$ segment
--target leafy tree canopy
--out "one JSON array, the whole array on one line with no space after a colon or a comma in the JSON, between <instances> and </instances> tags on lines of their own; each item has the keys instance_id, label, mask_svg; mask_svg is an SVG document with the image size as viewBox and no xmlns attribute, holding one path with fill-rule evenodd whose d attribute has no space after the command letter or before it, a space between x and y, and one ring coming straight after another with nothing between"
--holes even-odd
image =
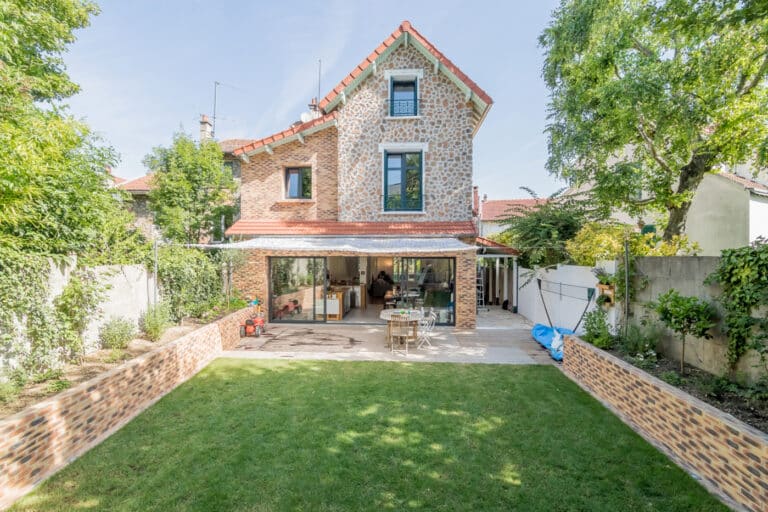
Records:
<instances>
[{"instance_id":1,"label":"leafy tree canopy","mask_svg":"<svg viewBox=\"0 0 768 512\"><path fill-rule=\"evenodd\" d=\"M0 141L0 243L19 251L52 254L76 253L87 258L104 248L103 229L108 225L119 232L112 238L117 242L137 242L137 235L129 230L129 219L124 214L121 198L111 186L111 179L106 169L115 162L116 156L110 148L102 146L85 125L72 119L59 101L77 91L77 87L65 73L61 55L74 39L74 31L87 26L90 16L98 11L92 2L77 0L54 0L43 2L30 2L19 0L2 0L0 6ZM116 219L123 219L122 225L116 225Z\"/></svg>"},{"instance_id":2,"label":"leafy tree canopy","mask_svg":"<svg viewBox=\"0 0 768 512\"><path fill-rule=\"evenodd\" d=\"M145 158L144 163L153 173L153 188L150 194L150 206L155 215L156 223L166 239L182 243L197 243L210 236L217 234L215 230L220 229L222 216L231 218L234 210L233 197L236 185L230 171L223 166L222 152L215 141L194 142L187 134L176 134L171 148L157 147Z\"/></svg>"},{"instance_id":3,"label":"leafy tree canopy","mask_svg":"<svg viewBox=\"0 0 768 512\"><path fill-rule=\"evenodd\" d=\"M512 246L521 251L520 264L527 267L538 265L547 266L567 261L568 257L564 243L574 237L589 216L584 204L562 194L562 189L545 199L540 199L534 191L525 187L520 187L537 200L535 206L517 205L508 210L509 216L501 222L506 226L505 231L494 237L496 241Z\"/></svg>"},{"instance_id":4,"label":"leafy tree canopy","mask_svg":"<svg viewBox=\"0 0 768 512\"><path fill-rule=\"evenodd\" d=\"M669 240L683 231L691 198L705 174L720 166L740 163L765 164L768 156L768 19L764 2L731 0L563 0L539 41L545 50L544 78L551 91L548 170L577 184L593 183L593 199L605 208L622 207L634 215L651 209L669 214L663 239ZM640 198L640 191L646 191L649 197Z\"/></svg>"}]
</instances>

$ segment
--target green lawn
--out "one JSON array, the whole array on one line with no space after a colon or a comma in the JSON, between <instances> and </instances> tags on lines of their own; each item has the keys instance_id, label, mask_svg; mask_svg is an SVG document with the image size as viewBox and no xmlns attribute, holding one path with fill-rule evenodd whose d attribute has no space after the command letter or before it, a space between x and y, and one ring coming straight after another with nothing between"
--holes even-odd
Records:
<instances>
[{"instance_id":1,"label":"green lawn","mask_svg":"<svg viewBox=\"0 0 768 512\"><path fill-rule=\"evenodd\" d=\"M697 483L551 366L526 366L221 360L217 361L20 502L13 510L53 510L346 511L350 510L543 511L698 511L727 510Z\"/></svg>"}]
</instances>

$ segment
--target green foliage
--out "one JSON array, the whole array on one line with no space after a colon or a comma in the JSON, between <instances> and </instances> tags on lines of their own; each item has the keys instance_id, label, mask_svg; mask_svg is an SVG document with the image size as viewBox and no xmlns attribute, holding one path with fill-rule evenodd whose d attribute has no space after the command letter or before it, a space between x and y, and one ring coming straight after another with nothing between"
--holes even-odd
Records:
<instances>
[{"instance_id":1,"label":"green foliage","mask_svg":"<svg viewBox=\"0 0 768 512\"><path fill-rule=\"evenodd\" d=\"M99 282L96 275L92 270L78 269L71 276L69 281L60 295L54 299L54 312L56 323L48 328L57 331L59 345L63 352L65 359L71 360L82 355L83 351L83 335L88 324L99 311L99 305L104 299L104 288Z\"/></svg>"},{"instance_id":2,"label":"green foliage","mask_svg":"<svg viewBox=\"0 0 768 512\"><path fill-rule=\"evenodd\" d=\"M660 379L669 384L673 386L678 387L685 383L685 379L676 372L674 371L667 371L660 374Z\"/></svg>"},{"instance_id":3,"label":"green foliage","mask_svg":"<svg viewBox=\"0 0 768 512\"><path fill-rule=\"evenodd\" d=\"M53 380L60 379L63 375L63 370L59 368L57 369L47 369L33 375L30 380L33 384L37 384Z\"/></svg>"},{"instance_id":4,"label":"green foliage","mask_svg":"<svg viewBox=\"0 0 768 512\"><path fill-rule=\"evenodd\" d=\"M54 380L49 382L46 387L46 392L51 393L57 393L68 389L72 386L71 382L65 379L60 379L58 380Z\"/></svg>"},{"instance_id":5,"label":"green foliage","mask_svg":"<svg viewBox=\"0 0 768 512\"><path fill-rule=\"evenodd\" d=\"M566 261L568 257L564 244L573 237L581 228L587 217L587 213L583 204L570 198L561 195L562 191L557 192L546 199L540 199L532 190L522 187L538 200L536 206L517 206L510 209L508 218L501 220L506 227L505 231L493 239L521 250L520 263L523 267L548 266Z\"/></svg>"},{"instance_id":6,"label":"green foliage","mask_svg":"<svg viewBox=\"0 0 768 512\"><path fill-rule=\"evenodd\" d=\"M566 249L571 258L576 264L590 266L595 265L598 260L613 260L622 257L624 250L624 240L630 240L630 251L633 256L669 256L695 253L698 249L698 245L690 242L687 236L675 236L669 241L664 241L653 233L642 234L636 232L629 226L593 222L585 224L573 238L566 242Z\"/></svg>"},{"instance_id":7,"label":"green foliage","mask_svg":"<svg viewBox=\"0 0 768 512\"><path fill-rule=\"evenodd\" d=\"M764 359L768 352L768 316L764 310L768 305L768 243L763 239L759 239L752 246L723 250L718 268L707 280L719 283L722 288L722 293L718 299L725 311L724 325L729 341L728 359L731 365L735 364L748 348L752 348L759 352Z\"/></svg>"},{"instance_id":8,"label":"green foliage","mask_svg":"<svg viewBox=\"0 0 768 512\"><path fill-rule=\"evenodd\" d=\"M164 300L168 305L170 316L175 322L184 317L198 317L220 302L222 298L222 280L219 266L212 256L201 250L172 246L168 246L159 248L158 255L158 274Z\"/></svg>"},{"instance_id":9,"label":"green foliage","mask_svg":"<svg viewBox=\"0 0 768 512\"><path fill-rule=\"evenodd\" d=\"M679 335L682 343L681 366L681 373L684 373L685 348L686 336L691 335L701 338L711 339L710 329L715 326L716 313L711 304L695 297L682 296L673 289L658 297L656 303L651 305L658 315L660 320L670 329Z\"/></svg>"},{"instance_id":10,"label":"green foliage","mask_svg":"<svg viewBox=\"0 0 768 512\"><path fill-rule=\"evenodd\" d=\"M112 318L102 326L99 333L99 337L102 348L118 349L122 349L126 348L128 344L136 335L136 324L128 319L116 317L118 318Z\"/></svg>"},{"instance_id":11,"label":"green foliage","mask_svg":"<svg viewBox=\"0 0 768 512\"><path fill-rule=\"evenodd\" d=\"M654 327L629 325L625 333L619 336L617 340L617 348L624 354L635 357L639 355L644 356L649 356L652 352L655 356L655 349L661 334L658 329Z\"/></svg>"},{"instance_id":12,"label":"green foliage","mask_svg":"<svg viewBox=\"0 0 768 512\"><path fill-rule=\"evenodd\" d=\"M31 254L25 254L7 247L0 246L0 352L9 358L16 359L23 357L23 348L20 343L19 320L24 317L27 313L45 303L47 296L47 283L50 266L48 259L42 256Z\"/></svg>"},{"instance_id":13,"label":"green foliage","mask_svg":"<svg viewBox=\"0 0 768 512\"><path fill-rule=\"evenodd\" d=\"M204 141L198 144L185 134L176 134L170 148L157 147L145 158L144 163L153 173L153 188L150 194L150 207L155 214L156 222L165 238L172 241L183 243L198 243L203 239L214 234L215 229L220 226L222 216L231 218L234 210L233 203L233 195L236 185L230 171L224 167L221 150L215 141Z\"/></svg>"},{"instance_id":14,"label":"green foliage","mask_svg":"<svg viewBox=\"0 0 768 512\"><path fill-rule=\"evenodd\" d=\"M120 243L128 238L130 216L122 213L123 206L111 184L111 178L106 169L117 160L112 150L102 146L83 123L74 120L59 102L78 90L65 73L61 54L74 39L73 31L86 26L96 7L90 2L75 0L57 0L31 3L19 0L5 0L0 9L0 159L0 245L29 253L56 254L78 253L83 258L103 250L105 226L112 226L112 242Z\"/></svg>"},{"instance_id":15,"label":"green foliage","mask_svg":"<svg viewBox=\"0 0 768 512\"><path fill-rule=\"evenodd\" d=\"M549 157L547 165L550 172L575 184L591 184L593 200L605 210L621 208L632 216L654 211L666 214L664 240L682 233L691 198L705 174L723 165L746 163L760 165L768 161L768 83L765 79L768 68L768 16L756 15L749 2L734 0L630 0L622 3L609 0L563 1L539 41L545 52L544 79L551 92L549 124Z\"/></svg>"},{"instance_id":16,"label":"green foliage","mask_svg":"<svg viewBox=\"0 0 768 512\"><path fill-rule=\"evenodd\" d=\"M113 349L105 360L106 363L112 364L120 362L130 357L130 355L125 350L119 349Z\"/></svg>"},{"instance_id":17,"label":"green foliage","mask_svg":"<svg viewBox=\"0 0 768 512\"><path fill-rule=\"evenodd\" d=\"M582 338L588 342L599 348L605 349L610 348L613 342L613 337L610 332L607 320L606 312L599 308L585 314L584 321L585 333Z\"/></svg>"},{"instance_id":18,"label":"green foliage","mask_svg":"<svg viewBox=\"0 0 768 512\"><path fill-rule=\"evenodd\" d=\"M4 404L9 403L15 400L20 392L20 388L11 382L0 382L0 404Z\"/></svg>"},{"instance_id":19,"label":"green foliage","mask_svg":"<svg viewBox=\"0 0 768 512\"><path fill-rule=\"evenodd\" d=\"M166 303L161 302L155 305L150 305L147 310L141 317L140 322L141 328L145 335L152 341L159 341L166 329L172 325L169 309Z\"/></svg>"}]
</instances>

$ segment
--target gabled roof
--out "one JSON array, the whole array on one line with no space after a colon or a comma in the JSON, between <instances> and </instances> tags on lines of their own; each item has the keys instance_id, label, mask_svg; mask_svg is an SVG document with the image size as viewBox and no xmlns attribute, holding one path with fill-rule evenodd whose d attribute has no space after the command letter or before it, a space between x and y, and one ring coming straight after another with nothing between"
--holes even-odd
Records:
<instances>
[{"instance_id":1,"label":"gabled roof","mask_svg":"<svg viewBox=\"0 0 768 512\"><path fill-rule=\"evenodd\" d=\"M768 186L754 180L740 176L730 172L724 171L720 171L717 175L729 180L742 186L746 189L753 191L760 194L768 194Z\"/></svg>"},{"instance_id":2,"label":"gabled roof","mask_svg":"<svg viewBox=\"0 0 768 512\"><path fill-rule=\"evenodd\" d=\"M333 112L297 125L277 133L261 139L254 140L247 144L232 151L235 156L246 155L252 154L263 151L270 152L273 147L287 143L296 140L301 140L302 137L335 125L338 113Z\"/></svg>"},{"instance_id":3,"label":"gabled roof","mask_svg":"<svg viewBox=\"0 0 768 512\"><path fill-rule=\"evenodd\" d=\"M413 45L428 60L433 64L435 71L441 71L455 84L464 91L467 102L472 102L475 110L476 124L476 131L493 103L491 97L411 25L410 21L404 20L401 25L328 94L320 102L318 107L325 112L332 112L346 95L350 94L375 68L377 63L402 44Z\"/></svg>"},{"instance_id":4,"label":"gabled roof","mask_svg":"<svg viewBox=\"0 0 768 512\"><path fill-rule=\"evenodd\" d=\"M400 236L416 235L425 236L476 236L475 224L471 221L457 222L349 222L327 221L267 221L240 219L226 231L226 235L278 236L299 236L304 235L327 236Z\"/></svg>"},{"instance_id":5,"label":"gabled roof","mask_svg":"<svg viewBox=\"0 0 768 512\"><path fill-rule=\"evenodd\" d=\"M117 185L117 188L130 192L137 193L148 193L151 189L151 173L122 183Z\"/></svg>"},{"instance_id":6,"label":"gabled roof","mask_svg":"<svg viewBox=\"0 0 768 512\"><path fill-rule=\"evenodd\" d=\"M255 141L255 139L227 139L217 142L223 153L232 153L234 150L251 143Z\"/></svg>"},{"instance_id":7,"label":"gabled roof","mask_svg":"<svg viewBox=\"0 0 768 512\"><path fill-rule=\"evenodd\" d=\"M510 209L515 208L532 208L547 201L544 199L540 199L529 198L525 199L493 200L487 200L481 203L481 221L497 221L507 218L516 213Z\"/></svg>"}]
</instances>

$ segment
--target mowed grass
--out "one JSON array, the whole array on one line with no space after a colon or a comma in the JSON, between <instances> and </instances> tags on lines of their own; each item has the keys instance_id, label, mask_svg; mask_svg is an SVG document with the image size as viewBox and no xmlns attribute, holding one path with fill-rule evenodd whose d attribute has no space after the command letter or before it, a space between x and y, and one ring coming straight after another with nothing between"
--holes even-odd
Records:
<instances>
[{"instance_id":1,"label":"mowed grass","mask_svg":"<svg viewBox=\"0 0 768 512\"><path fill-rule=\"evenodd\" d=\"M482 365L272 361L219 359L16 505L14 510L257 511L443 510L448 511L717 511L728 510L687 475L551 366Z\"/></svg>"}]
</instances>

